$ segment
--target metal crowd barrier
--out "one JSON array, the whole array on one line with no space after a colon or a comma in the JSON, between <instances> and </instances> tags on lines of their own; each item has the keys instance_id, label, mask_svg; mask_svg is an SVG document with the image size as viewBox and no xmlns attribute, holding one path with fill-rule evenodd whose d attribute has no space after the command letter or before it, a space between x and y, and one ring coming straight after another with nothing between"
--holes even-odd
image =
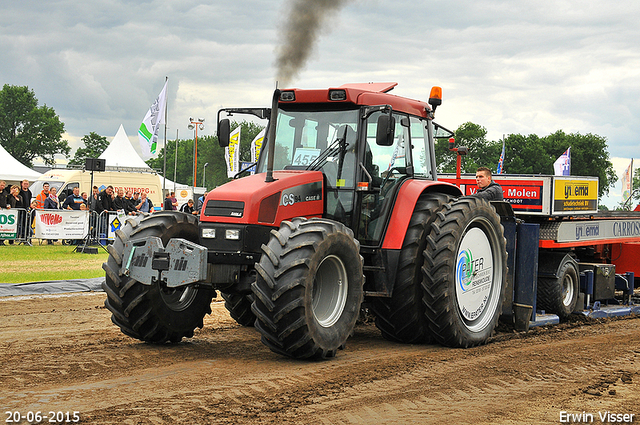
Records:
<instances>
[{"instance_id":1,"label":"metal crowd barrier","mask_svg":"<svg viewBox=\"0 0 640 425\"><path fill-rule=\"evenodd\" d=\"M15 222L15 234L8 236L4 233L2 240L7 241L12 241L9 243L26 243L30 244L31 234L29 224L30 212L22 208L15 208L11 209L0 209L0 224L4 226L11 226Z\"/></svg>"},{"instance_id":2,"label":"metal crowd barrier","mask_svg":"<svg viewBox=\"0 0 640 425\"><path fill-rule=\"evenodd\" d=\"M127 216L113 211L104 211L99 214L94 211L89 211L89 220L88 231L81 242L90 245L106 245L112 242L115 237L115 232L124 222ZM21 208L17 209L0 209L0 225L3 220L7 221L9 217L16 217L16 233L10 237L0 239L6 241L12 241L19 244L22 243L30 245L53 238L41 237L43 238L36 238L35 233L35 210L26 210ZM79 239L74 241L79 244Z\"/></svg>"}]
</instances>

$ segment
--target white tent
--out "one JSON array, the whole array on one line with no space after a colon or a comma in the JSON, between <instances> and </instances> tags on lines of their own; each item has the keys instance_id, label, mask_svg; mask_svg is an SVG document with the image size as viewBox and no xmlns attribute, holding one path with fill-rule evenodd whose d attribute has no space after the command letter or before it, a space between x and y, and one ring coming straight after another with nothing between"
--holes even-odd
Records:
<instances>
[{"instance_id":1,"label":"white tent","mask_svg":"<svg viewBox=\"0 0 640 425\"><path fill-rule=\"evenodd\" d=\"M101 159L106 159L106 167L123 167L146 168L150 168L143 160L135 150L128 138L122 124L109 145L99 157Z\"/></svg>"},{"instance_id":2,"label":"white tent","mask_svg":"<svg viewBox=\"0 0 640 425\"><path fill-rule=\"evenodd\" d=\"M142 159L133 147L122 125L120 125L119 129L109 145L99 157L106 160L106 167L125 167L142 168L152 170ZM171 191L176 191L184 189L189 189L189 186L178 184L168 179L164 180L162 176L158 175L161 187L166 184L166 190Z\"/></svg>"},{"instance_id":3,"label":"white tent","mask_svg":"<svg viewBox=\"0 0 640 425\"><path fill-rule=\"evenodd\" d=\"M14 184L23 180L28 179L32 181L38 178L41 174L24 165L14 158L0 144L0 164L3 164L0 168L0 180L4 180L9 184Z\"/></svg>"}]
</instances>

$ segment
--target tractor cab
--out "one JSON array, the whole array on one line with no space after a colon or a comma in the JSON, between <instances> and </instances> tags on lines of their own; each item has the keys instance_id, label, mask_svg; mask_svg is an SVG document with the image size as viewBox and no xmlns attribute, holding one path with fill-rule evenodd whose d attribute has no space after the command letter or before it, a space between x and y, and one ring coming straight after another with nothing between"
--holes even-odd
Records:
<instances>
[{"instance_id":1,"label":"tractor cab","mask_svg":"<svg viewBox=\"0 0 640 425\"><path fill-rule=\"evenodd\" d=\"M294 170L321 171L324 176L325 217L349 226L363 246L380 246L393 205L393 200L402 182L409 178L435 180L435 160L431 140L433 129L431 110L425 103L415 101L407 106L396 101L398 97L387 95L370 101L379 101L381 105L362 104L365 93L346 88L342 90L288 90L281 92L276 108L274 138L275 146L268 146L272 143L268 136L258 161L255 173L268 173L271 154L273 170ZM235 113L248 111L265 118L271 111L228 110ZM225 143L223 133L220 144Z\"/></svg>"}]
</instances>

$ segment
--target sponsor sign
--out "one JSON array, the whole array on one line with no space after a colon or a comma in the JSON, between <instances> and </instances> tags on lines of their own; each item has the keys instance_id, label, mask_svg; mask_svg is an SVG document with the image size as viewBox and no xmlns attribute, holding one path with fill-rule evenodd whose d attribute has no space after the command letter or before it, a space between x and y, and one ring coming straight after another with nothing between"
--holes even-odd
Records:
<instances>
[{"instance_id":1,"label":"sponsor sign","mask_svg":"<svg viewBox=\"0 0 640 425\"><path fill-rule=\"evenodd\" d=\"M0 209L0 240L9 239L16 239L17 235L18 211L6 209Z\"/></svg>"},{"instance_id":2,"label":"sponsor sign","mask_svg":"<svg viewBox=\"0 0 640 425\"><path fill-rule=\"evenodd\" d=\"M122 189L125 193L130 191L133 195L134 192L142 193L146 193L148 195L152 195L156 193L156 191L148 187L134 186L121 186L113 185L114 189L114 192L117 193L119 189ZM102 184L99 188L100 191L104 190L107 186Z\"/></svg>"},{"instance_id":3,"label":"sponsor sign","mask_svg":"<svg viewBox=\"0 0 640 425\"><path fill-rule=\"evenodd\" d=\"M36 210L35 219L35 237L41 239L82 239L87 235L89 227L89 211L61 210Z\"/></svg>"},{"instance_id":4,"label":"sponsor sign","mask_svg":"<svg viewBox=\"0 0 640 425\"><path fill-rule=\"evenodd\" d=\"M244 170L250 172L251 174L255 174L256 169L256 165L255 164L251 167L247 169L247 167L253 163L251 162L241 161L240 166L240 170Z\"/></svg>"},{"instance_id":5,"label":"sponsor sign","mask_svg":"<svg viewBox=\"0 0 640 425\"><path fill-rule=\"evenodd\" d=\"M467 321L474 321L480 318L488 304L493 282L493 261L490 244L484 232L478 228L472 228L465 235L459 249L456 264L455 282L456 286L456 295L461 314Z\"/></svg>"},{"instance_id":6,"label":"sponsor sign","mask_svg":"<svg viewBox=\"0 0 640 425\"><path fill-rule=\"evenodd\" d=\"M598 192L598 179L590 179L562 178L556 177L554 180L553 199L553 213L564 212L597 212Z\"/></svg>"},{"instance_id":7,"label":"sponsor sign","mask_svg":"<svg viewBox=\"0 0 640 425\"><path fill-rule=\"evenodd\" d=\"M510 203L513 209L516 213L539 214L544 213L545 207L545 178L524 178L501 175L494 175L493 180L501 186L503 190L504 201ZM460 179L460 187L465 195L472 195L476 194L478 189L475 178L468 178L464 177ZM445 181L456 184L456 179L448 176L439 178L440 181Z\"/></svg>"},{"instance_id":8,"label":"sponsor sign","mask_svg":"<svg viewBox=\"0 0 640 425\"><path fill-rule=\"evenodd\" d=\"M640 238L640 219L608 219L606 220L572 221L565 221L559 224L556 240L558 242L601 241L615 239L621 242L626 239L631 240Z\"/></svg>"},{"instance_id":9,"label":"sponsor sign","mask_svg":"<svg viewBox=\"0 0 640 425\"><path fill-rule=\"evenodd\" d=\"M108 217L108 234L107 236L109 240L115 240L115 232L123 226L125 222L126 216L123 212L117 211L119 212L109 212Z\"/></svg>"}]
</instances>

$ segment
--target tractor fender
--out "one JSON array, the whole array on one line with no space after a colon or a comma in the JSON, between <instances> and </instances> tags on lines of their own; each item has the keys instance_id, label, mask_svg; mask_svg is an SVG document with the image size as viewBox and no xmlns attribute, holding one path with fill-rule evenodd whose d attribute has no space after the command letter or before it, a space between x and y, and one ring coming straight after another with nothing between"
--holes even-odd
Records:
<instances>
[{"instance_id":1,"label":"tractor fender","mask_svg":"<svg viewBox=\"0 0 640 425\"><path fill-rule=\"evenodd\" d=\"M437 181L411 179L402 184L397 193L392 212L387 228L382 245L382 249L401 249L414 209L419 197L424 193L444 193L456 197L463 196L459 188L451 184Z\"/></svg>"}]
</instances>

